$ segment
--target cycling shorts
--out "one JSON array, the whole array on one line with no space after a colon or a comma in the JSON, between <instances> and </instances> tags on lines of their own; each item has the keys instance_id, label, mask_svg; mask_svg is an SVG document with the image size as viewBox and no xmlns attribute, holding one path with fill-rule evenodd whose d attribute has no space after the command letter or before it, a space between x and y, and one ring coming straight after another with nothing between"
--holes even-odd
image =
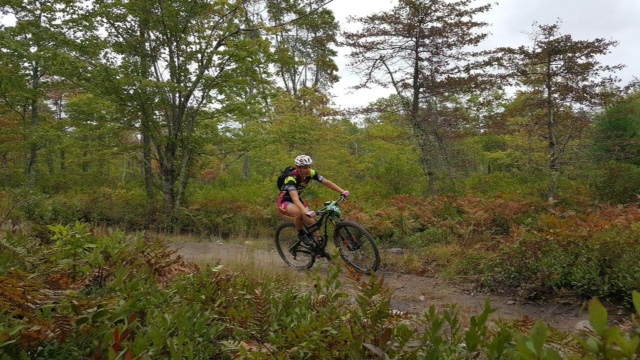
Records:
<instances>
[{"instance_id":1,"label":"cycling shorts","mask_svg":"<svg viewBox=\"0 0 640 360\"><path fill-rule=\"evenodd\" d=\"M289 215L287 211L288 206L292 205L294 206L296 205L292 203L294 202L286 201L284 200L284 196L279 196L277 202L278 209L281 214L289 216ZM301 199L300 200L302 203L306 210L308 210L308 207L306 203Z\"/></svg>"}]
</instances>

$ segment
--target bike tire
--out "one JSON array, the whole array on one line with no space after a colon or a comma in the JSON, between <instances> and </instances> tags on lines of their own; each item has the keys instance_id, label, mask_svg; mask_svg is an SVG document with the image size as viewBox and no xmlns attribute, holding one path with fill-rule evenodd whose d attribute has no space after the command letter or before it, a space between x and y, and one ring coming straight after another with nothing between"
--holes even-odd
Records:
<instances>
[{"instance_id":1,"label":"bike tire","mask_svg":"<svg viewBox=\"0 0 640 360\"><path fill-rule=\"evenodd\" d=\"M369 275L373 272L377 271L380 265L380 257L378 249L374 239L370 233L360 225L354 222L344 220L337 223L334 234L334 242L336 247L339 251L341 257L346 264L361 273Z\"/></svg>"},{"instance_id":2,"label":"bike tire","mask_svg":"<svg viewBox=\"0 0 640 360\"><path fill-rule=\"evenodd\" d=\"M288 266L301 270L311 269L315 261L315 256L312 251L302 245L298 239L298 233L293 223L283 223L276 228L275 241L276 248L280 256Z\"/></svg>"}]
</instances>

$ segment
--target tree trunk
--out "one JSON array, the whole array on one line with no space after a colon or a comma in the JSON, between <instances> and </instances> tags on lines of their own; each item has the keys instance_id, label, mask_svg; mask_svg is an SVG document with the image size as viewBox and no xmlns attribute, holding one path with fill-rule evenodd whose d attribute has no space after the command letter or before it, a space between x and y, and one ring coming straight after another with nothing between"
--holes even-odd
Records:
<instances>
[{"instance_id":1,"label":"tree trunk","mask_svg":"<svg viewBox=\"0 0 640 360\"><path fill-rule=\"evenodd\" d=\"M52 151L48 150L51 144L47 143L45 147L46 151L45 152L45 156L47 167L49 171L49 175L54 175L55 171L55 159Z\"/></svg>"},{"instance_id":2,"label":"tree trunk","mask_svg":"<svg viewBox=\"0 0 640 360\"><path fill-rule=\"evenodd\" d=\"M555 137L555 112L553 107L552 88L551 80L553 75L551 73L552 69L551 60L553 59L549 56L547 63L546 90L547 94L547 123L549 159L550 180L547 199L550 203L554 200L557 187L557 180L559 168L558 161L558 156Z\"/></svg>"},{"instance_id":3,"label":"tree trunk","mask_svg":"<svg viewBox=\"0 0 640 360\"><path fill-rule=\"evenodd\" d=\"M433 170L433 166L429 150L429 146L431 142L428 134L422 133L425 131L419 128L417 131L418 145L421 151L420 154L420 159L422 166L423 170L428 178L428 182L429 190L432 195L433 196L437 195L436 184L436 176Z\"/></svg>"},{"instance_id":4,"label":"tree trunk","mask_svg":"<svg viewBox=\"0 0 640 360\"><path fill-rule=\"evenodd\" d=\"M427 130L421 122L419 118L420 106L419 100L420 90L419 66L420 62L420 51L419 47L421 36L420 30L417 35L416 33L414 56L413 61L414 65L412 83L412 96L410 114L410 119L414 132L418 138L418 145L421 150L421 161L422 167L428 178L429 191L434 197L436 194L436 181L431 158L429 152L430 143L431 143ZM420 25L418 28L421 29Z\"/></svg>"},{"instance_id":5,"label":"tree trunk","mask_svg":"<svg viewBox=\"0 0 640 360\"><path fill-rule=\"evenodd\" d=\"M31 183L35 183L37 175L37 152L38 148L37 143L37 133L39 110L38 99L35 94L37 89L39 88L39 66L38 62L34 62L32 69L31 88L34 94L32 95L31 102L30 136L31 136L30 151L29 157L25 171L29 175Z\"/></svg>"},{"instance_id":6,"label":"tree trunk","mask_svg":"<svg viewBox=\"0 0 640 360\"><path fill-rule=\"evenodd\" d=\"M88 156L88 151L84 150L86 151L83 151L83 156L82 156L84 160L83 159L82 166L82 171L86 173L87 172L89 171L89 163L86 159Z\"/></svg>"},{"instance_id":7,"label":"tree trunk","mask_svg":"<svg viewBox=\"0 0 640 360\"><path fill-rule=\"evenodd\" d=\"M162 184L164 199L164 210L165 214L171 218L174 212L175 208L175 194L174 190L175 178L175 165L174 167L173 157L165 155L165 159L161 166Z\"/></svg>"},{"instance_id":8,"label":"tree trunk","mask_svg":"<svg viewBox=\"0 0 640 360\"><path fill-rule=\"evenodd\" d=\"M66 154L65 150L60 150L60 169L61 173L64 173L66 170Z\"/></svg>"},{"instance_id":9,"label":"tree trunk","mask_svg":"<svg viewBox=\"0 0 640 360\"><path fill-rule=\"evenodd\" d=\"M250 158L248 154L247 153L244 157L243 168L243 175L245 179L248 179L250 175Z\"/></svg>"},{"instance_id":10,"label":"tree trunk","mask_svg":"<svg viewBox=\"0 0 640 360\"><path fill-rule=\"evenodd\" d=\"M188 145L183 144L183 153L182 157L181 164L177 178L177 188L175 191L175 201L174 205L176 209L177 208L183 205L184 197L188 185L189 175L189 170L191 162L192 157L190 149Z\"/></svg>"},{"instance_id":11,"label":"tree trunk","mask_svg":"<svg viewBox=\"0 0 640 360\"><path fill-rule=\"evenodd\" d=\"M171 115L172 111L168 110L165 119L168 125L168 132L165 145L160 157L159 155L160 172L162 179L162 185L164 200L164 211L170 220L179 204L177 202L179 198L176 193L176 184L180 178L179 169L177 166L177 161L179 142L177 135L178 131L170 124L182 124L182 117L178 120L174 119L179 115Z\"/></svg>"},{"instance_id":12,"label":"tree trunk","mask_svg":"<svg viewBox=\"0 0 640 360\"><path fill-rule=\"evenodd\" d=\"M143 160L143 175L147 199L151 199L154 197L153 186L152 159L151 146L150 137L148 133L147 127L143 124L141 138L142 136Z\"/></svg>"},{"instance_id":13,"label":"tree trunk","mask_svg":"<svg viewBox=\"0 0 640 360\"><path fill-rule=\"evenodd\" d=\"M151 199L154 197L153 184L152 151L150 128L150 123L152 120L149 115L146 108L142 112L141 129L143 164L143 175L145 188L147 199ZM140 17L139 21L140 25L139 34L141 41L142 39L143 46L140 57L140 61L141 77L147 79L150 74L151 62L148 50L147 36L148 28L148 22L146 17Z\"/></svg>"}]
</instances>

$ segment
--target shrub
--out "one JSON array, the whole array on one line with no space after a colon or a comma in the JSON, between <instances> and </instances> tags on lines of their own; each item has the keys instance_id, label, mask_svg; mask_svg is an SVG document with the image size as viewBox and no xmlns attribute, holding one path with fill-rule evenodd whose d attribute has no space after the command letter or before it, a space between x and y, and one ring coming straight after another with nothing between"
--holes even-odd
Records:
<instances>
[{"instance_id":1,"label":"shrub","mask_svg":"<svg viewBox=\"0 0 640 360\"><path fill-rule=\"evenodd\" d=\"M454 234L448 228L444 228L434 227L435 228L430 228L423 231L414 233L404 238L402 244L410 248L419 248L430 247L434 245L443 244L448 244L452 243L455 238Z\"/></svg>"},{"instance_id":2,"label":"shrub","mask_svg":"<svg viewBox=\"0 0 640 360\"><path fill-rule=\"evenodd\" d=\"M596 198L603 202L615 204L624 204L637 203L639 200L640 190L640 167L636 165L619 162L612 161L601 164L597 175L593 176L590 185Z\"/></svg>"},{"instance_id":3,"label":"shrub","mask_svg":"<svg viewBox=\"0 0 640 360\"><path fill-rule=\"evenodd\" d=\"M576 217L562 218L551 216L540 217L538 233L522 236L513 242L503 245L495 257L486 263L482 271L485 283L491 286L518 289L527 296L543 296L562 289L570 291L584 298L595 296L616 301L630 302L628 295L640 285L640 266L637 260L640 256L640 228L632 222L625 224L625 218L621 217L614 223L607 222L606 215L602 214L606 217L600 221L593 221L589 218L581 219Z\"/></svg>"},{"instance_id":4,"label":"shrub","mask_svg":"<svg viewBox=\"0 0 640 360\"><path fill-rule=\"evenodd\" d=\"M514 173L497 172L492 174L477 173L470 175L464 182L465 193L469 194L476 197L481 197L490 199L498 196L505 199L519 201L540 198L540 194L544 192L547 186L547 180L538 173L535 175L516 172Z\"/></svg>"},{"instance_id":5,"label":"shrub","mask_svg":"<svg viewBox=\"0 0 640 360\"><path fill-rule=\"evenodd\" d=\"M397 314L390 309L390 293L383 280L373 276L365 278L352 273L341 276L341 266L330 266L327 272L310 271L308 283L288 284L275 277L263 276L257 279L239 275L222 267L201 269L173 257L164 244L140 236L132 237L120 232L98 233L86 225L53 226L57 241L56 245L40 244L13 253L25 261L14 261L15 271L0 275L0 358L214 358L218 359L311 358L315 359L418 358L558 358L557 348L570 357L582 356L587 353L599 358L635 358L640 351L637 347L640 324L632 323L636 328L627 333L617 327L607 327L607 312L596 299L590 302L590 320L595 332L578 338L584 349L578 355L574 351L574 341L570 336L554 332L541 322L531 328L520 324L489 324L489 316L493 311L487 300L484 310L464 323L455 307L439 311L433 306L420 314ZM67 261L75 255L77 262L101 270L79 273L81 277L72 285L60 271L68 271ZM633 292L634 307L640 312L640 294ZM349 291L344 290L341 281L349 281Z\"/></svg>"}]
</instances>

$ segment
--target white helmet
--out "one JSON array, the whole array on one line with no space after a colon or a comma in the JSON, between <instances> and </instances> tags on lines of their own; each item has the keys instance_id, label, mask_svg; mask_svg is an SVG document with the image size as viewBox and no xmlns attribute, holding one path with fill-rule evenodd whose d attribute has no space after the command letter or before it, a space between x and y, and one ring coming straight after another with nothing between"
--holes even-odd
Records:
<instances>
[{"instance_id":1,"label":"white helmet","mask_svg":"<svg viewBox=\"0 0 640 360\"><path fill-rule=\"evenodd\" d=\"M295 165L298 166L304 166L311 165L313 161L312 160L308 155L300 155L295 158Z\"/></svg>"}]
</instances>

